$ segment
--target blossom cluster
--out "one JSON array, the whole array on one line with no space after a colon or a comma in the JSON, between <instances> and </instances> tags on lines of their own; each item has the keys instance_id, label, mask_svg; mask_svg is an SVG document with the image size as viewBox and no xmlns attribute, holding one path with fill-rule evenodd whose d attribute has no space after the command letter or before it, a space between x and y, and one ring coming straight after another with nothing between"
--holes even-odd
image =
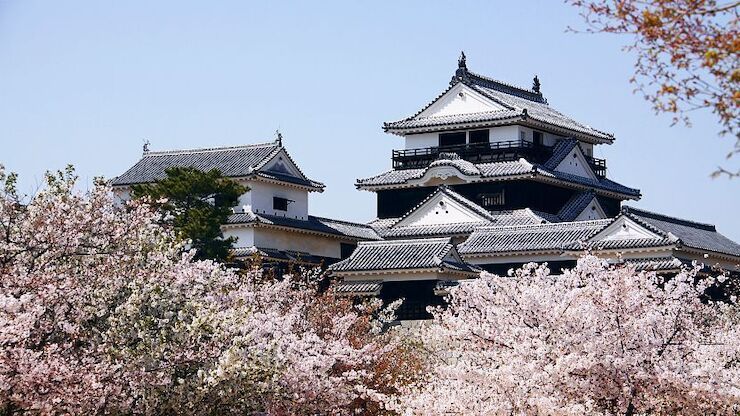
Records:
<instances>
[{"instance_id":1,"label":"blossom cluster","mask_svg":"<svg viewBox=\"0 0 740 416\"><path fill-rule=\"evenodd\" d=\"M210 261L199 261L159 223L157 213L143 202L120 203L102 182L86 193L76 192L73 172L48 176L48 186L28 201L21 201L14 188L14 177L0 172L0 180L6 183L0 200L0 411L8 413L63 414L125 413L142 414L331 414L376 411L386 393L394 392L395 379L390 364L399 345L377 329L378 302L358 305L329 293L320 293L312 279L287 277L281 280L268 279L257 269L238 271Z\"/></svg>"},{"instance_id":2,"label":"blossom cluster","mask_svg":"<svg viewBox=\"0 0 740 416\"><path fill-rule=\"evenodd\" d=\"M405 388L390 405L404 414L680 414L686 415L737 414L740 403L740 332L738 308L734 303L713 301L704 296L707 286L714 283L713 279L698 276L699 268L685 270L675 276L664 278L652 272L636 272L632 267L614 267L593 256L583 256L574 269L555 276L543 265L530 264L505 276L487 274L452 291L448 308L435 310L433 324L422 327L418 335L428 353L430 370L421 380Z\"/></svg>"},{"instance_id":3,"label":"blossom cluster","mask_svg":"<svg viewBox=\"0 0 740 416\"><path fill-rule=\"evenodd\" d=\"M434 319L417 326L388 330L396 303L385 309L380 302L339 297L318 282L326 277L316 270L276 279L258 269L235 270L209 260L198 261L144 200L121 204L102 182L86 193L76 192L73 172L47 176L47 187L27 201L17 195L14 175L6 175L0 166L0 349L0 414L202 414L339 415L656 414L737 414L740 403L740 316L734 297L718 302L705 295L714 280L691 268L669 277L608 264L591 255L583 257L574 269L555 275L544 265L530 264L503 277L485 273L450 290L446 306L432 309Z\"/></svg>"}]
</instances>

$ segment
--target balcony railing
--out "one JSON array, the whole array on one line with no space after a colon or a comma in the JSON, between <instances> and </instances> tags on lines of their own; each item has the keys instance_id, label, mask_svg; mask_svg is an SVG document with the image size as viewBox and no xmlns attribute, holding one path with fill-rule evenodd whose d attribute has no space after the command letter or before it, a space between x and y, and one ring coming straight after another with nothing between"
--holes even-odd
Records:
<instances>
[{"instance_id":1,"label":"balcony railing","mask_svg":"<svg viewBox=\"0 0 740 416\"><path fill-rule=\"evenodd\" d=\"M455 153L465 160L475 163L483 163L514 160L524 157L534 162L543 162L553 152L550 147L535 144L522 140L466 144L449 146L442 146L414 149L394 150L392 156L394 169L424 168L437 159L440 153Z\"/></svg>"},{"instance_id":2,"label":"balcony railing","mask_svg":"<svg viewBox=\"0 0 740 416\"><path fill-rule=\"evenodd\" d=\"M586 156L586 158L595 174L600 177L606 177L606 173L607 169L606 164L606 160L592 157Z\"/></svg>"},{"instance_id":3,"label":"balcony railing","mask_svg":"<svg viewBox=\"0 0 740 416\"><path fill-rule=\"evenodd\" d=\"M440 146L414 149L392 150L393 169L410 169L426 167L438 158L441 153L455 153L465 160L474 163L483 163L518 160L523 157L532 163L545 163L552 155L553 147L533 143L525 140L511 140L505 141L466 144L449 146ZM587 159L597 176L606 177L606 160L588 157Z\"/></svg>"}]
</instances>

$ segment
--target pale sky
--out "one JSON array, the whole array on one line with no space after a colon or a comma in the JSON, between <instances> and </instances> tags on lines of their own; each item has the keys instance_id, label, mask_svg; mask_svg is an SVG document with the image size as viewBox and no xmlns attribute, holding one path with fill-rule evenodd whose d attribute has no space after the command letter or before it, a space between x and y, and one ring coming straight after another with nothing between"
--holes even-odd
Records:
<instances>
[{"instance_id":1,"label":"pale sky","mask_svg":"<svg viewBox=\"0 0 740 416\"><path fill-rule=\"evenodd\" d=\"M374 217L375 194L355 190L354 179L374 175L390 168L391 149L403 147L402 138L382 133L382 122L407 117L442 92L453 75L460 50L465 50L470 70L528 88L535 73L541 80L543 94L555 108L584 123L616 135L615 144L598 146L594 156L607 159L609 178L642 190L643 199L630 205L716 225L720 232L740 242L740 223L737 219L740 182L708 177L731 147L731 139L717 137L718 125L710 113L694 113L692 127L672 126L668 116L657 116L629 83L634 58L620 49L629 39L615 36L565 33L565 27L582 25L576 11L558 1L474 2L411 1L261 2L233 1L64 1L0 0L0 163L21 175L21 189L29 193L38 187L44 171L74 164L85 187L96 176L115 177L140 159L144 138L151 142L151 150L161 150L247 144L272 140L278 127L290 153L307 175L328 185L324 194L312 194L309 208L312 214L365 222Z\"/></svg>"}]
</instances>

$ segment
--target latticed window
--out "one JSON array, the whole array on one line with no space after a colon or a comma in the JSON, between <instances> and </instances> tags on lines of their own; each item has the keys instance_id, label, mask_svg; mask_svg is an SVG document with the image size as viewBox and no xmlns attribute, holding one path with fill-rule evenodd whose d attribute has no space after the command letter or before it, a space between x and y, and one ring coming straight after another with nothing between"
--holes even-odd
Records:
<instances>
[{"instance_id":1,"label":"latticed window","mask_svg":"<svg viewBox=\"0 0 740 416\"><path fill-rule=\"evenodd\" d=\"M481 205L484 207L494 207L501 206L505 204L505 194L503 190L496 193L487 194L483 194L480 196L481 200Z\"/></svg>"}]
</instances>

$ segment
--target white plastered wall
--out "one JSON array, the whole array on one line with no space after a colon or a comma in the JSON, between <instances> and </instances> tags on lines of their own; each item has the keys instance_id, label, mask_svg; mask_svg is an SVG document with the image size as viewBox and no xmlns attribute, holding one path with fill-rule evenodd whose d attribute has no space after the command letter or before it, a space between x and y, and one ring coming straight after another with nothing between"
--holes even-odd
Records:
<instances>
[{"instance_id":1,"label":"white plastered wall","mask_svg":"<svg viewBox=\"0 0 740 416\"><path fill-rule=\"evenodd\" d=\"M395 225L393 227L406 226L436 225L447 224L478 222L487 220L484 218L443 193L438 193L415 211Z\"/></svg>"},{"instance_id":2,"label":"white plastered wall","mask_svg":"<svg viewBox=\"0 0 740 416\"><path fill-rule=\"evenodd\" d=\"M341 258L340 240L329 237L325 237L318 235L294 232L287 230L268 228L254 228L254 232L253 245L257 247L291 251L307 252L313 255L335 258Z\"/></svg>"},{"instance_id":3,"label":"white plastered wall","mask_svg":"<svg viewBox=\"0 0 740 416\"><path fill-rule=\"evenodd\" d=\"M257 213L281 216L305 220L308 215L308 191L276 184L256 181L245 181L242 183L251 189L239 198L238 207ZM280 197L295 201L288 204L288 211L282 211L273 209L273 197Z\"/></svg>"}]
</instances>

